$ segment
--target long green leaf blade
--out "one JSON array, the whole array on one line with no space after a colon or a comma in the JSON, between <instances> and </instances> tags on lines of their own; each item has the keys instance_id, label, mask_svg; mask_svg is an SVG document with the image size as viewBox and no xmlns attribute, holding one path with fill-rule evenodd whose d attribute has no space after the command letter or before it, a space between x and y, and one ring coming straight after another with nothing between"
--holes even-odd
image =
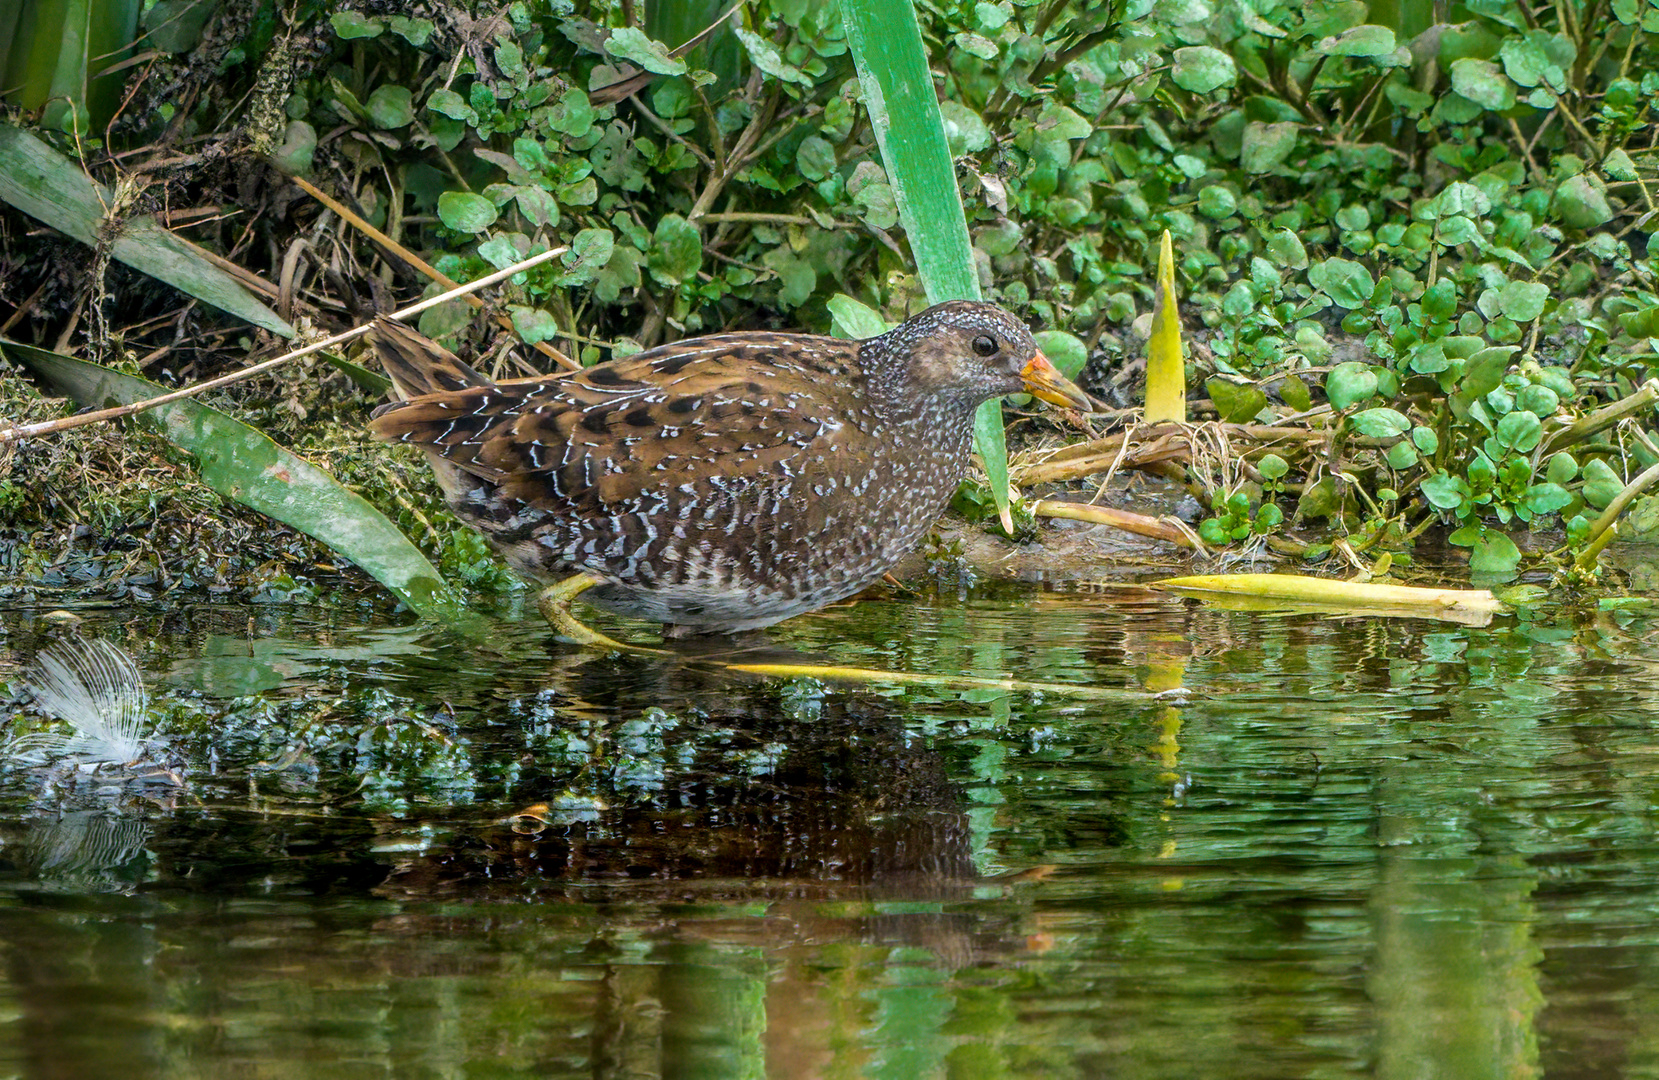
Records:
<instances>
[{"instance_id":1,"label":"long green leaf blade","mask_svg":"<svg viewBox=\"0 0 1659 1080\"><path fill-rule=\"evenodd\" d=\"M899 213L930 303L981 297L978 276L949 148L918 23L910 0L842 0L842 11L867 108L896 198ZM1008 505L1008 473L1000 400L983 403L975 417L975 440L1004 528L1013 531Z\"/></svg>"},{"instance_id":2,"label":"long green leaf blade","mask_svg":"<svg viewBox=\"0 0 1659 1080\"><path fill-rule=\"evenodd\" d=\"M76 164L33 135L14 127L0 124L0 199L80 242L96 247L107 206L113 205L113 194L92 182ZM294 337L294 328L258 300L234 278L210 262L198 247L164 229L148 215L125 219L110 248L112 257L230 314L285 337Z\"/></svg>"},{"instance_id":3,"label":"long green leaf blade","mask_svg":"<svg viewBox=\"0 0 1659 1080\"><path fill-rule=\"evenodd\" d=\"M311 536L367 571L419 614L454 624L469 619L463 605L427 560L391 522L365 500L339 483L328 473L283 449L261 432L214 409L187 399L136 414L138 418L196 457L202 479L212 490ZM129 404L159 395L164 389L146 380L30 346L0 340L0 352L26 366L83 405Z\"/></svg>"}]
</instances>

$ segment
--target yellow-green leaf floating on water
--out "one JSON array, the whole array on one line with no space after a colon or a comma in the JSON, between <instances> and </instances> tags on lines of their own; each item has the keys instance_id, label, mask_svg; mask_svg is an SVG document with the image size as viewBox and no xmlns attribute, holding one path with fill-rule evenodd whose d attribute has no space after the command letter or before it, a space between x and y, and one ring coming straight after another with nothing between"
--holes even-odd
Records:
<instances>
[{"instance_id":1,"label":"yellow-green leaf floating on water","mask_svg":"<svg viewBox=\"0 0 1659 1080\"><path fill-rule=\"evenodd\" d=\"M1191 596L1237 610L1281 610L1297 608L1352 614L1434 618L1469 625L1486 625L1494 615L1511 610L1488 590L1451 590L1355 582L1288 574L1192 575L1153 582L1149 587Z\"/></svg>"}]
</instances>

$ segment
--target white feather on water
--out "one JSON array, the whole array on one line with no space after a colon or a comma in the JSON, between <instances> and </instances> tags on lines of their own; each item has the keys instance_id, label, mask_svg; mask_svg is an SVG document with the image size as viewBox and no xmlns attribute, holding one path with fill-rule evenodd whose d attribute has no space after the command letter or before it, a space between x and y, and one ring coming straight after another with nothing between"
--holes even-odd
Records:
<instances>
[{"instance_id":1,"label":"white feather on water","mask_svg":"<svg viewBox=\"0 0 1659 1080\"><path fill-rule=\"evenodd\" d=\"M71 730L36 732L13 739L6 747L8 757L58 756L75 758L86 764L110 763L129 764L147 757L151 749L146 735L148 698L139 666L122 649L105 640L72 639L55 643L37 655L34 667L23 677L23 686L33 697L40 710L67 723Z\"/></svg>"}]
</instances>

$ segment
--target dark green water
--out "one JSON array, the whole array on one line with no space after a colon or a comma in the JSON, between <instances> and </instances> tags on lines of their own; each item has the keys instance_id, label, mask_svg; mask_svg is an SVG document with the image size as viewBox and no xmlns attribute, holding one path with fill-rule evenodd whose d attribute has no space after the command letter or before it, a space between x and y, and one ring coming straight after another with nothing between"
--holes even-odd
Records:
<instances>
[{"instance_id":1,"label":"dark green water","mask_svg":"<svg viewBox=\"0 0 1659 1080\"><path fill-rule=\"evenodd\" d=\"M0 778L0 1077L1150 1077L1659 1077L1658 639L1653 622L1600 616L1472 629L1417 622L1235 614L1144 597L1023 591L959 600L871 603L796 620L770 634L770 645L838 663L1131 688L1187 686L1185 704L1087 702L1050 694L841 687L737 678L696 657L600 657L557 644L531 622L481 640L309 609L189 607L83 610L87 633L121 642L145 668L182 788L12 766ZM0 683L47 640L37 611L0 610ZM0 718L28 712L0 687Z\"/></svg>"}]
</instances>

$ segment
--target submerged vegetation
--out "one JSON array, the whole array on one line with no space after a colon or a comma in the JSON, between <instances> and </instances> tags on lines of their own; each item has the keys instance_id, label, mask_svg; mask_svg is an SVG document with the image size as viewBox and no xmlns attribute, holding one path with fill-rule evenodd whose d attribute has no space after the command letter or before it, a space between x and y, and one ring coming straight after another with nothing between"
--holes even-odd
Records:
<instances>
[{"instance_id":1,"label":"submerged vegetation","mask_svg":"<svg viewBox=\"0 0 1659 1080\"><path fill-rule=\"evenodd\" d=\"M1185 482L1204 508L1190 543L1266 545L1285 555L1379 569L1403 565L1429 531L1468 551L1477 575L1545 567L1576 583L1595 577L1615 519L1641 521L1659 452L1652 437L1659 288L1647 243L1658 209L1659 8L1650 0L1467 3L1436 22L1431 4L1185 2L1102 5L1003 1L917 7L983 293L1043 328L1044 351L1106 398L1136 404L1134 365L1152 325L1156 239L1169 230L1187 342L1189 409L1197 429L1135 429L1015 457L1012 478L1026 488L1139 468ZM307 334L355 321L391 296L442 289L416 271L414 251L447 279L469 280L554 247L567 253L499 290L498 309L535 358L457 300L428 310L419 323L498 375L595 360L711 329L794 325L841 332L899 319L925 302L899 181L910 145L879 146L837 6L774 0L726 13L722 5L509 4L501 12L441 7L410 14L227 3L154 6L144 17L163 58L131 78L127 108L95 116L59 109L13 117L79 131L56 139L137 211L170 208L169 221L261 277L244 283ZM71 271L63 241L23 244L28 218L0 217L8 335L166 378L210 374L254 336L100 258L93 281ZM358 487L463 585L507 585L472 536L455 532L419 472L391 473L355 431L364 401L344 377L318 365L234 393L230 409ZM0 531L15 550L72 474L23 472L52 453L0 442ZM107 536L174 513L130 503L115 474L108 492L78 500L114 520L78 521ZM992 514L997 500L970 484L955 505L971 517ZM337 199L352 225L289 185L284 172ZM38 581L40 558L8 554L8 577ZM42 408L6 380L7 417Z\"/></svg>"}]
</instances>

